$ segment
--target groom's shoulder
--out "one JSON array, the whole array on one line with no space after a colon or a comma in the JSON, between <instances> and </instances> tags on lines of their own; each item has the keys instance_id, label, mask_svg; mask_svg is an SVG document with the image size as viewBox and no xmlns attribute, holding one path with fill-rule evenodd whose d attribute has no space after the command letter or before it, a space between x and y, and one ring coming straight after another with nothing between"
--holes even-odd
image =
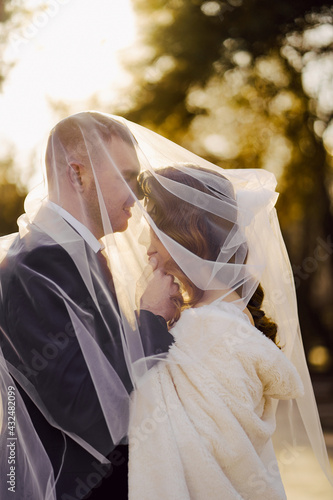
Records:
<instances>
[{"instance_id":1,"label":"groom's shoulder","mask_svg":"<svg viewBox=\"0 0 333 500\"><path fill-rule=\"evenodd\" d=\"M38 236L32 233L23 237L17 237L0 266L0 276L5 279L12 279L17 276L21 281L26 277L32 278L30 276L41 277L45 276L55 278L57 282L61 277L68 272L74 273L76 269L72 259L68 253L64 248L49 237L38 238Z\"/></svg>"}]
</instances>

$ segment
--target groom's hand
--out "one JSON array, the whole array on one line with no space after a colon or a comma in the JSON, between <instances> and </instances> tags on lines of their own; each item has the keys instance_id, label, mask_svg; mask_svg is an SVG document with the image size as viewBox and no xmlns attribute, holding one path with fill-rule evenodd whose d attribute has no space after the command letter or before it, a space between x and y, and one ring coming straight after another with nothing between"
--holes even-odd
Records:
<instances>
[{"instance_id":1,"label":"groom's hand","mask_svg":"<svg viewBox=\"0 0 333 500\"><path fill-rule=\"evenodd\" d=\"M167 321L171 320L174 317L176 310L175 304L171 298L179 293L179 286L174 281L174 277L171 275L158 268L154 259L151 259L150 266L150 270L148 269L150 276L144 292L141 297L140 304L140 309L149 311L156 315L162 316Z\"/></svg>"}]
</instances>

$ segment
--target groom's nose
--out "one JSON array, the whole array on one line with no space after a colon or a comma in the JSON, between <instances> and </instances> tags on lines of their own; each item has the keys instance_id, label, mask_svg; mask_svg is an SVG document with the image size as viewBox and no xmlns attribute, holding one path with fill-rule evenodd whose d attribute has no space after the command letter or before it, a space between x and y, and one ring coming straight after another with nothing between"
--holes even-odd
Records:
<instances>
[{"instance_id":1,"label":"groom's nose","mask_svg":"<svg viewBox=\"0 0 333 500\"><path fill-rule=\"evenodd\" d=\"M127 201L129 205L133 206L136 200L140 200L144 198L144 195L138 182L137 181L133 182L133 180L128 186L129 195Z\"/></svg>"}]
</instances>

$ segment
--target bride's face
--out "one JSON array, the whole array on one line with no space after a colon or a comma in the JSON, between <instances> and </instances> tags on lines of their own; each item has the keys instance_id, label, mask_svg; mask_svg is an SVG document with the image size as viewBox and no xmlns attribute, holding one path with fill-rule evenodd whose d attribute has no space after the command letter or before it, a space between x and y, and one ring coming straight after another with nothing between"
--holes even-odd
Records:
<instances>
[{"instance_id":1,"label":"bride's face","mask_svg":"<svg viewBox=\"0 0 333 500\"><path fill-rule=\"evenodd\" d=\"M171 258L169 253L165 247L156 235L154 231L150 228L150 245L147 250L147 254L150 261L153 257L157 264L157 268L161 269L165 269L167 264Z\"/></svg>"}]
</instances>

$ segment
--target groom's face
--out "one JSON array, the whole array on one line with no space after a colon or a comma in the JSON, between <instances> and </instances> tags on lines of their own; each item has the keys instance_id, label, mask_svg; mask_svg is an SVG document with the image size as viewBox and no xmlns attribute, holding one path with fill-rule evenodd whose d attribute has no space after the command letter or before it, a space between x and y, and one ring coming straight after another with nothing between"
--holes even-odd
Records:
<instances>
[{"instance_id":1,"label":"groom's face","mask_svg":"<svg viewBox=\"0 0 333 500\"><path fill-rule=\"evenodd\" d=\"M124 231L127 227L129 218L131 217L131 207L133 207L135 200L135 196L138 196L138 184L137 180L140 170L139 162L134 147L117 137L113 137L100 156L100 160L96 170L96 174L101 193L109 220L111 224L112 232L119 232ZM96 209L100 214L100 202L97 189L97 204ZM103 234L109 230L104 220Z\"/></svg>"}]
</instances>

